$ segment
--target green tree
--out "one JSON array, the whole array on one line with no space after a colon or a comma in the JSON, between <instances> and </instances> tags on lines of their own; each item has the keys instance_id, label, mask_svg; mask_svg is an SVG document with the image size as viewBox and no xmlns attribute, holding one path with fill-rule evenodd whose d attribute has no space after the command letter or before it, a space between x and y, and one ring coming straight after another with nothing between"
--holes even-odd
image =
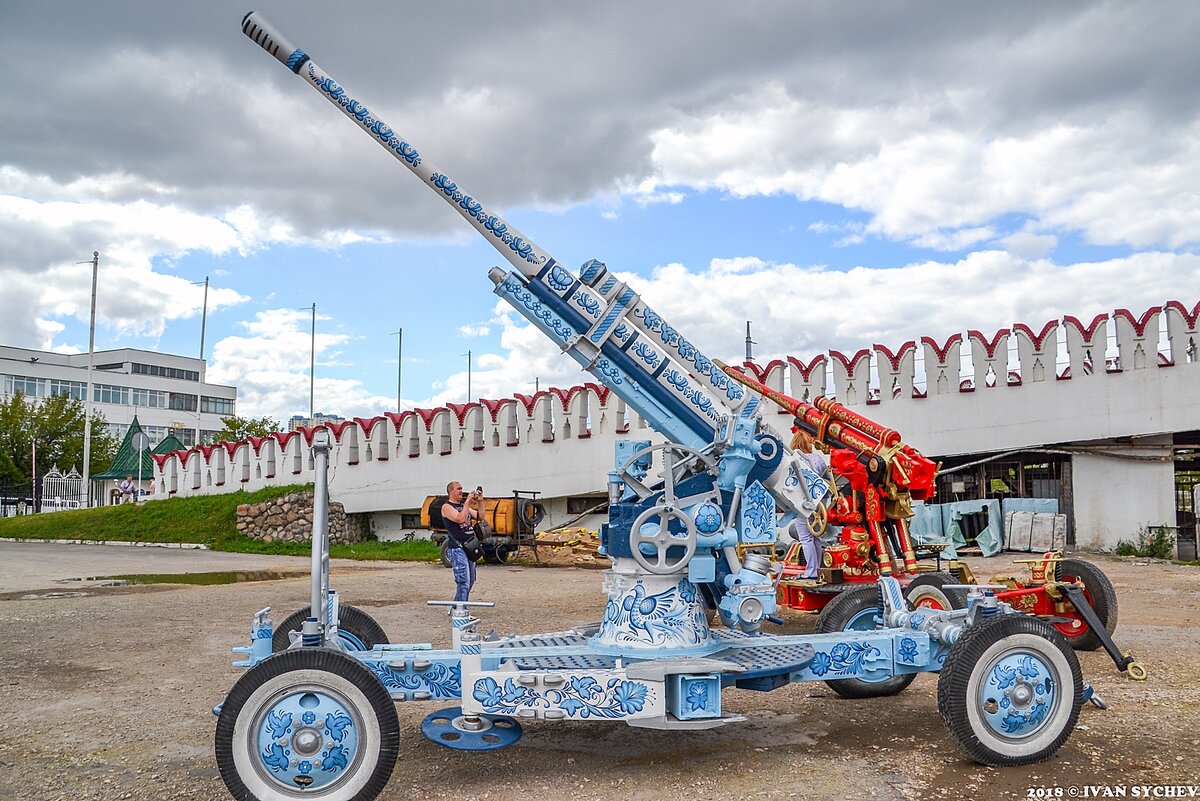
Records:
<instances>
[{"instance_id":1,"label":"green tree","mask_svg":"<svg viewBox=\"0 0 1200 801\"><path fill-rule=\"evenodd\" d=\"M36 472L38 476L45 475L54 465L65 471L73 467L82 471L83 463L85 410L83 401L60 395L42 399L28 399L20 393L0 399L0 483L27 483L33 475L33 454L35 442L37 455ZM109 468L119 444L109 431L106 421L100 413L93 412L91 430L91 474Z\"/></svg>"},{"instance_id":2,"label":"green tree","mask_svg":"<svg viewBox=\"0 0 1200 801\"><path fill-rule=\"evenodd\" d=\"M269 417L253 418L247 418L238 416L222 417L223 428L215 436L215 441L221 441L234 442L244 440L249 436L264 437L283 430L278 422Z\"/></svg>"}]
</instances>

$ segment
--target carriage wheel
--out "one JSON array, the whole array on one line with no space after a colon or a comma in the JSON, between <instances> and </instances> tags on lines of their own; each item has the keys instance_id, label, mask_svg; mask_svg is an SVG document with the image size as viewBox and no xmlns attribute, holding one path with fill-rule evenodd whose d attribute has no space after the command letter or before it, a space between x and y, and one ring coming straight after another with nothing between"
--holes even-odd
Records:
<instances>
[{"instance_id":1,"label":"carriage wheel","mask_svg":"<svg viewBox=\"0 0 1200 801\"><path fill-rule=\"evenodd\" d=\"M1118 607L1116 592L1107 576L1097 567L1086 561L1075 559L1064 559L1056 564L1055 574L1058 581L1082 581L1085 597L1103 623L1108 633L1112 634L1117 625ZM1092 651L1101 647L1101 640L1080 617L1078 627L1069 623L1056 624L1056 628L1066 637L1068 643L1076 650Z\"/></svg>"},{"instance_id":2,"label":"carriage wheel","mask_svg":"<svg viewBox=\"0 0 1200 801\"><path fill-rule=\"evenodd\" d=\"M399 746L399 728L395 706L387 690L369 670L353 658L332 649L314 648L290 650L271 656L246 672L231 690L222 707L215 734L215 753L221 777L234 797L246 801L292 801L303 798L318 798L324 801L370 801L385 787L393 769Z\"/></svg>"},{"instance_id":3,"label":"carriage wheel","mask_svg":"<svg viewBox=\"0 0 1200 801\"><path fill-rule=\"evenodd\" d=\"M968 628L950 650L938 681L938 710L953 740L974 760L993 767L1028 764L1049 758L1066 741L1075 725L1082 703L1082 678L1077 658L1063 637L1049 623L1024 615L1001 615Z\"/></svg>"},{"instance_id":4,"label":"carriage wheel","mask_svg":"<svg viewBox=\"0 0 1200 801\"><path fill-rule=\"evenodd\" d=\"M960 589L946 589L945 585L960 584L956 577L944 572L923 573L914 578L904 589L905 598L913 608L925 607L940 611L966 608L967 604L966 592Z\"/></svg>"},{"instance_id":5,"label":"carriage wheel","mask_svg":"<svg viewBox=\"0 0 1200 801\"><path fill-rule=\"evenodd\" d=\"M339 608L338 634L341 641L351 651L364 651L373 649L375 645L390 643L386 633L370 615L353 606L346 605ZM274 631L272 642L273 651L277 652L287 650L290 646L289 631L301 631L304 620L310 616L310 606L306 606L287 617Z\"/></svg>"}]
</instances>

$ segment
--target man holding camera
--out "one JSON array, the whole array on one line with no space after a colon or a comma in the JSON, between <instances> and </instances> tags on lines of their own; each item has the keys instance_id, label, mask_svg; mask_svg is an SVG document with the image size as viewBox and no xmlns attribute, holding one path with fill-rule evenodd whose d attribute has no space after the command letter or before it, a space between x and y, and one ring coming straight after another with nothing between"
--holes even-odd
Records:
<instances>
[{"instance_id":1,"label":"man holding camera","mask_svg":"<svg viewBox=\"0 0 1200 801\"><path fill-rule=\"evenodd\" d=\"M482 519L484 512L484 502L482 488L478 487L469 495L465 495L460 482L452 481L447 486L448 501L442 505L441 511L447 530L449 555L456 585L455 601L466 601L476 578L476 561L482 554L474 550L480 546L474 534L474 521Z\"/></svg>"}]
</instances>

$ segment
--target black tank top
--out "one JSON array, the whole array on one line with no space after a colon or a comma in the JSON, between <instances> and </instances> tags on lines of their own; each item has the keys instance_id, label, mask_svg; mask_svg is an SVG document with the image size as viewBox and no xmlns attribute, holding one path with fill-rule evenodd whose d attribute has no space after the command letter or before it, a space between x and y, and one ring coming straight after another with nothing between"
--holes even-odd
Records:
<instances>
[{"instance_id":1,"label":"black tank top","mask_svg":"<svg viewBox=\"0 0 1200 801\"><path fill-rule=\"evenodd\" d=\"M450 547L456 547L461 548L463 543L470 539L475 534L468 515L468 523L464 525L444 517L444 522L446 525L450 540ZM446 502L458 511L462 511L465 503L466 502L457 504Z\"/></svg>"}]
</instances>

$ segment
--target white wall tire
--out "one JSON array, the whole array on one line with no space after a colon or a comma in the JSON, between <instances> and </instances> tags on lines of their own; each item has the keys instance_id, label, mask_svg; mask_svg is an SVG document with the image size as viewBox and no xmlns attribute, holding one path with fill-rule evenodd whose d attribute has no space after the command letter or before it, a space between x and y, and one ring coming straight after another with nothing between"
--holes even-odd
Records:
<instances>
[{"instance_id":1,"label":"white wall tire","mask_svg":"<svg viewBox=\"0 0 1200 801\"><path fill-rule=\"evenodd\" d=\"M222 779L234 797L243 801L290 801L316 798L325 801L367 801L376 797L390 778L399 746L398 721L394 705L386 689L364 665L338 651L318 648L301 648L277 654L255 666L236 683L223 705L215 736L215 751ZM325 727L331 713L339 724Z\"/></svg>"}]
</instances>

